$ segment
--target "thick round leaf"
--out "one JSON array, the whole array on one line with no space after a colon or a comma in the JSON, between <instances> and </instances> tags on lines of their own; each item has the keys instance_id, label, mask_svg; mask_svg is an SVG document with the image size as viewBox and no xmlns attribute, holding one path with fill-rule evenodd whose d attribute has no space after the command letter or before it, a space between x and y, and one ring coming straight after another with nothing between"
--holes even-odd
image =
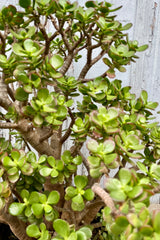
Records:
<instances>
[{"instance_id":1,"label":"thick round leaf","mask_svg":"<svg viewBox=\"0 0 160 240\"><path fill-rule=\"evenodd\" d=\"M110 179L108 179L106 183L106 187L108 191L114 191L122 189L121 188L121 184L119 180L115 178L112 179L111 177Z\"/></svg>"},{"instance_id":2,"label":"thick round leaf","mask_svg":"<svg viewBox=\"0 0 160 240\"><path fill-rule=\"evenodd\" d=\"M45 204L44 208L45 214L51 214L53 210L53 209L50 205L46 204Z\"/></svg>"},{"instance_id":3,"label":"thick round leaf","mask_svg":"<svg viewBox=\"0 0 160 240\"><path fill-rule=\"evenodd\" d=\"M13 167L17 165L12 161L13 160L9 157L7 156L3 158L2 162L5 168L6 167Z\"/></svg>"},{"instance_id":4,"label":"thick round leaf","mask_svg":"<svg viewBox=\"0 0 160 240\"><path fill-rule=\"evenodd\" d=\"M24 8L28 8L31 4L31 0L19 0L19 5Z\"/></svg>"},{"instance_id":5,"label":"thick round leaf","mask_svg":"<svg viewBox=\"0 0 160 240\"><path fill-rule=\"evenodd\" d=\"M34 205L33 203L31 208L32 210L34 215L37 217L41 216L43 213L43 205L39 203L34 203Z\"/></svg>"},{"instance_id":6,"label":"thick round leaf","mask_svg":"<svg viewBox=\"0 0 160 240\"><path fill-rule=\"evenodd\" d=\"M63 58L62 57L58 55L55 55L51 57L50 62L50 63L54 69L56 69L60 68L63 64Z\"/></svg>"},{"instance_id":7,"label":"thick round leaf","mask_svg":"<svg viewBox=\"0 0 160 240\"><path fill-rule=\"evenodd\" d=\"M89 156L87 159L89 163L91 166L92 167L99 167L101 160L101 159L97 157Z\"/></svg>"},{"instance_id":8,"label":"thick round leaf","mask_svg":"<svg viewBox=\"0 0 160 240\"><path fill-rule=\"evenodd\" d=\"M158 212L155 217L154 219L153 226L154 230L158 233L160 233L160 212Z\"/></svg>"},{"instance_id":9,"label":"thick round leaf","mask_svg":"<svg viewBox=\"0 0 160 240\"><path fill-rule=\"evenodd\" d=\"M77 195L78 192L77 189L71 186L70 186L66 188L66 192L65 199L68 200L72 198L76 195Z\"/></svg>"},{"instance_id":10,"label":"thick round leaf","mask_svg":"<svg viewBox=\"0 0 160 240\"><path fill-rule=\"evenodd\" d=\"M16 89L15 95L15 99L19 101L26 101L28 98L28 93L24 91L24 89L20 87Z\"/></svg>"},{"instance_id":11,"label":"thick round leaf","mask_svg":"<svg viewBox=\"0 0 160 240\"><path fill-rule=\"evenodd\" d=\"M53 203L53 205L58 203L58 202L60 198L59 192L55 191L51 191L53 192L50 192L49 197L48 195L47 203L52 205Z\"/></svg>"},{"instance_id":12,"label":"thick round leaf","mask_svg":"<svg viewBox=\"0 0 160 240\"><path fill-rule=\"evenodd\" d=\"M113 200L120 202L125 200L126 199L126 195L123 190L114 190L116 191L111 191L110 195Z\"/></svg>"},{"instance_id":13,"label":"thick round leaf","mask_svg":"<svg viewBox=\"0 0 160 240\"><path fill-rule=\"evenodd\" d=\"M77 240L87 240L87 237L84 232L80 231L75 232L77 233Z\"/></svg>"},{"instance_id":14,"label":"thick round leaf","mask_svg":"<svg viewBox=\"0 0 160 240\"><path fill-rule=\"evenodd\" d=\"M51 167L55 167L55 162L56 164L55 158L53 156L49 156L47 159L47 161Z\"/></svg>"},{"instance_id":15,"label":"thick round leaf","mask_svg":"<svg viewBox=\"0 0 160 240\"><path fill-rule=\"evenodd\" d=\"M72 201L71 206L74 211L82 211L83 210L85 206L84 202L79 203L77 201L76 203L77 198L75 196L75 202Z\"/></svg>"},{"instance_id":16,"label":"thick round leaf","mask_svg":"<svg viewBox=\"0 0 160 240\"><path fill-rule=\"evenodd\" d=\"M23 203L19 203L16 202L12 203L9 207L9 212L11 215L16 216L20 215L23 211L25 207L25 204Z\"/></svg>"},{"instance_id":17,"label":"thick round leaf","mask_svg":"<svg viewBox=\"0 0 160 240\"><path fill-rule=\"evenodd\" d=\"M70 230L68 222L65 221L60 219L58 219L54 221L53 226L53 227L58 234L63 237L66 238L69 236Z\"/></svg>"},{"instance_id":18,"label":"thick round leaf","mask_svg":"<svg viewBox=\"0 0 160 240\"><path fill-rule=\"evenodd\" d=\"M77 236L76 232L72 232L68 238L68 240L77 240ZM54 240L56 240L55 238Z\"/></svg>"},{"instance_id":19,"label":"thick round leaf","mask_svg":"<svg viewBox=\"0 0 160 240\"><path fill-rule=\"evenodd\" d=\"M113 152L114 148L115 150L115 145L114 141L110 140L106 140L103 144L104 148L103 146L103 150L104 154L107 154Z\"/></svg>"},{"instance_id":20,"label":"thick round leaf","mask_svg":"<svg viewBox=\"0 0 160 240\"><path fill-rule=\"evenodd\" d=\"M100 167L98 168L93 169L95 168L91 169L90 168L90 173L91 177L96 178L100 177L102 174L101 169L102 171L103 167Z\"/></svg>"},{"instance_id":21,"label":"thick round leaf","mask_svg":"<svg viewBox=\"0 0 160 240\"><path fill-rule=\"evenodd\" d=\"M46 166L45 166L41 168L39 172L40 172L41 175L45 177L49 176L52 171L52 169Z\"/></svg>"},{"instance_id":22,"label":"thick round leaf","mask_svg":"<svg viewBox=\"0 0 160 240\"><path fill-rule=\"evenodd\" d=\"M143 192L143 188L140 186L138 185L134 187L133 188L131 191L127 192L128 197L131 198L135 198L142 194Z\"/></svg>"},{"instance_id":23,"label":"thick round leaf","mask_svg":"<svg viewBox=\"0 0 160 240\"><path fill-rule=\"evenodd\" d=\"M40 232L38 226L34 224L31 224L33 225L29 225L26 229L26 232L29 237L33 237L36 238L40 237Z\"/></svg>"},{"instance_id":24,"label":"thick round leaf","mask_svg":"<svg viewBox=\"0 0 160 240\"><path fill-rule=\"evenodd\" d=\"M90 228L86 227L82 227L81 230L80 228L78 232L82 232L85 233L85 234L88 240L89 239L90 239L92 235L92 232Z\"/></svg>"},{"instance_id":25,"label":"thick round leaf","mask_svg":"<svg viewBox=\"0 0 160 240\"><path fill-rule=\"evenodd\" d=\"M88 150L94 153L98 152L97 151L98 146L98 142L96 140L92 139L88 141L87 146Z\"/></svg>"},{"instance_id":26,"label":"thick round leaf","mask_svg":"<svg viewBox=\"0 0 160 240\"><path fill-rule=\"evenodd\" d=\"M129 183L131 179L131 174L129 170L125 168L121 168L119 172L119 178L121 182L121 183L125 185Z\"/></svg>"},{"instance_id":27,"label":"thick round leaf","mask_svg":"<svg viewBox=\"0 0 160 240\"><path fill-rule=\"evenodd\" d=\"M88 180L87 176L83 176L77 175L76 177L75 175L74 182L75 184L78 189L82 189L87 185L88 181Z\"/></svg>"},{"instance_id":28,"label":"thick round leaf","mask_svg":"<svg viewBox=\"0 0 160 240\"><path fill-rule=\"evenodd\" d=\"M40 202L39 201L40 194L38 192L34 191L32 192L31 193L28 200L30 204L36 203Z\"/></svg>"},{"instance_id":29,"label":"thick round leaf","mask_svg":"<svg viewBox=\"0 0 160 240\"><path fill-rule=\"evenodd\" d=\"M90 189L88 189L84 191L86 192L83 194L83 196L87 201L89 201L93 200L94 196L94 192Z\"/></svg>"},{"instance_id":30,"label":"thick round leaf","mask_svg":"<svg viewBox=\"0 0 160 240\"><path fill-rule=\"evenodd\" d=\"M125 217L127 216L119 216L115 219L117 220L115 221L117 225L119 225L121 227L127 227L129 223L127 218Z\"/></svg>"}]
</instances>

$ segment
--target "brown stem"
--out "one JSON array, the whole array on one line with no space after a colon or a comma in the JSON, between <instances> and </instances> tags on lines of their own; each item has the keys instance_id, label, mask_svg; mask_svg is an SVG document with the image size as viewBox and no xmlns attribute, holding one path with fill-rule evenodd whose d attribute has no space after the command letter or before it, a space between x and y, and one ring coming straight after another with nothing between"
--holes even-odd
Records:
<instances>
[{"instance_id":1,"label":"brown stem","mask_svg":"<svg viewBox=\"0 0 160 240\"><path fill-rule=\"evenodd\" d=\"M80 83L84 83L92 81L96 78L98 77L102 77L103 78L107 76L106 72L106 70L103 74L94 78L88 79L80 79L78 80L82 82Z\"/></svg>"},{"instance_id":2,"label":"brown stem","mask_svg":"<svg viewBox=\"0 0 160 240\"><path fill-rule=\"evenodd\" d=\"M18 124L16 123L7 123L9 122L5 123L7 122L3 123L5 122L0 122L0 128L7 129L17 129L18 128Z\"/></svg>"},{"instance_id":3,"label":"brown stem","mask_svg":"<svg viewBox=\"0 0 160 240\"><path fill-rule=\"evenodd\" d=\"M62 144L67 140L70 135L72 130L71 129L74 123L75 123L75 119L73 114L70 109L69 107L68 110L68 111L71 118L71 121L69 126L67 130L63 136L62 136L61 140L60 140Z\"/></svg>"},{"instance_id":4,"label":"brown stem","mask_svg":"<svg viewBox=\"0 0 160 240\"><path fill-rule=\"evenodd\" d=\"M69 68L72 62L74 54L73 56L73 52L70 52L66 58L66 59L62 67L59 72L63 75L65 75L65 74Z\"/></svg>"},{"instance_id":5,"label":"brown stem","mask_svg":"<svg viewBox=\"0 0 160 240\"><path fill-rule=\"evenodd\" d=\"M112 212L116 212L116 209L113 201L109 194L104 190L102 189L98 183L95 183L92 187L93 192L95 193L102 199L106 206L110 207L110 208Z\"/></svg>"},{"instance_id":6,"label":"brown stem","mask_svg":"<svg viewBox=\"0 0 160 240\"><path fill-rule=\"evenodd\" d=\"M0 37L2 44L1 50L1 54L5 55L5 38L0 31Z\"/></svg>"},{"instance_id":7,"label":"brown stem","mask_svg":"<svg viewBox=\"0 0 160 240\"><path fill-rule=\"evenodd\" d=\"M44 142L43 141L48 139L48 138L52 136L53 132L53 130L51 128L49 131L40 138L40 142Z\"/></svg>"}]
</instances>

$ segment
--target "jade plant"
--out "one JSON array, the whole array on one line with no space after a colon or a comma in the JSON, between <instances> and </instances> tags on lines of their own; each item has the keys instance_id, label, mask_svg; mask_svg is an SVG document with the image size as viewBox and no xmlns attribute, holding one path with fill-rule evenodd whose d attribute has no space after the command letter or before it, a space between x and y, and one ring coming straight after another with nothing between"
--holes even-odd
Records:
<instances>
[{"instance_id":1,"label":"jade plant","mask_svg":"<svg viewBox=\"0 0 160 240\"><path fill-rule=\"evenodd\" d=\"M138 41L129 39L127 30L132 26L131 22L125 25L116 20L115 12L121 7L114 9L111 3L103 1L86 1L85 6L79 6L77 2L71 2L64 0L19 0L19 6L10 5L1 9L0 14L0 108L0 128L8 132L8 138L0 137L0 222L8 224L16 237L20 240L36 239L41 240L87 240L91 239L126 240L160 240L160 212L156 210L150 211L150 197L160 192L159 182L160 178L160 127L158 123L153 121L153 111L159 104L149 101L147 92L143 90L138 98L130 91L131 87L122 85L122 81L115 78L117 71L126 72L126 66L137 59L137 52L147 50L147 45L139 46ZM88 78L87 74L101 59L105 69L103 74L98 73L94 78ZM79 70L78 75L73 76L70 70L73 66ZM83 54L83 62L79 61Z\"/></svg>"}]
</instances>

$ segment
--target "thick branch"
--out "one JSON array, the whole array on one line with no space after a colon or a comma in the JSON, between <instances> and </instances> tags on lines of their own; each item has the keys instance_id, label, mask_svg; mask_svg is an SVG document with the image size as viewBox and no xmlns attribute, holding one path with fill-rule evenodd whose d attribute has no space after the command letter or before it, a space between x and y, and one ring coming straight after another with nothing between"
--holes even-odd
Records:
<instances>
[{"instance_id":1,"label":"thick branch","mask_svg":"<svg viewBox=\"0 0 160 240\"><path fill-rule=\"evenodd\" d=\"M69 107L68 110L68 111L71 118L71 121L69 126L67 130L61 139L61 143L63 144L68 138L70 135L72 130L71 129L74 123L75 123L75 119L73 114L70 109Z\"/></svg>"},{"instance_id":2,"label":"thick branch","mask_svg":"<svg viewBox=\"0 0 160 240\"><path fill-rule=\"evenodd\" d=\"M0 128L3 129L17 129L18 128L18 124L16 123L2 122L0 122Z\"/></svg>"},{"instance_id":3,"label":"thick branch","mask_svg":"<svg viewBox=\"0 0 160 240\"><path fill-rule=\"evenodd\" d=\"M66 59L62 67L59 72L63 75L65 75L65 74L69 68L72 62L74 54L73 56L73 52L70 52L66 58Z\"/></svg>"},{"instance_id":4,"label":"thick branch","mask_svg":"<svg viewBox=\"0 0 160 240\"><path fill-rule=\"evenodd\" d=\"M26 142L28 142L39 154L43 154L50 155L54 156L55 152L55 149L52 149L47 141L40 142L40 135L36 129L33 130L33 128L30 123L27 119L22 119L24 120L19 121L18 126L18 130L22 135Z\"/></svg>"},{"instance_id":5,"label":"thick branch","mask_svg":"<svg viewBox=\"0 0 160 240\"><path fill-rule=\"evenodd\" d=\"M90 61L87 61L86 65L85 65L80 73L79 78L78 76L78 80L83 79L84 79L86 75L92 66L101 59L106 52L103 50L95 57L95 58Z\"/></svg>"},{"instance_id":6,"label":"thick branch","mask_svg":"<svg viewBox=\"0 0 160 240\"><path fill-rule=\"evenodd\" d=\"M1 54L5 55L5 38L0 31L0 37L2 44L1 50Z\"/></svg>"},{"instance_id":7,"label":"thick branch","mask_svg":"<svg viewBox=\"0 0 160 240\"><path fill-rule=\"evenodd\" d=\"M106 206L110 207L111 210L114 214L116 211L116 209L113 201L109 194L104 190L102 189L98 183L95 183L92 187L93 192L95 193L102 199Z\"/></svg>"},{"instance_id":8,"label":"thick branch","mask_svg":"<svg viewBox=\"0 0 160 240\"><path fill-rule=\"evenodd\" d=\"M82 82L80 83L84 83L92 81L98 77L100 77L105 78L107 75L106 70L103 74L94 78L88 79L80 79L78 80Z\"/></svg>"}]
</instances>

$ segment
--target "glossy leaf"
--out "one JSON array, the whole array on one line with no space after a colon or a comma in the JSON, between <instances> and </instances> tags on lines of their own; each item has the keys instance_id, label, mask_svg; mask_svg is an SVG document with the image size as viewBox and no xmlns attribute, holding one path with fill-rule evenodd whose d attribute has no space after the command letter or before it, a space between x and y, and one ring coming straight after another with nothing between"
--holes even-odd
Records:
<instances>
[{"instance_id":1,"label":"glossy leaf","mask_svg":"<svg viewBox=\"0 0 160 240\"><path fill-rule=\"evenodd\" d=\"M55 220L53 223L53 227L58 234L63 237L66 238L69 236L70 230L69 225L66 221L59 219Z\"/></svg>"},{"instance_id":2,"label":"glossy leaf","mask_svg":"<svg viewBox=\"0 0 160 240\"><path fill-rule=\"evenodd\" d=\"M19 203L16 202L12 203L9 207L9 212L11 215L16 216L20 215L23 211L25 207L25 204L23 203Z\"/></svg>"},{"instance_id":3,"label":"glossy leaf","mask_svg":"<svg viewBox=\"0 0 160 240\"><path fill-rule=\"evenodd\" d=\"M50 60L50 64L51 64L53 68L57 70L59 68L63 65L63 58L61 56L57 55L53 55Z\"/></svg>"},{"instance_id":4,"label":"glossy leaf","mask_svg":"<svg viewBox=\"0 0 160 240\"><path fill-rule=\"evenodd\" d=\"M31 224L33 225L29 225L26 229L26 232L29 237L33 237L36 238L40 237L40 232L38 226L34 224Z\"/></svg>"},{"instance_id":5,"label":"glossy leaf","mask_svg":"<svg viewBox=\"0 0 160 240\"><path fill-rule=\"evenodd\" d=\"M60 196L58 192L57 191L54 191L50 192L50 193L48 197L47 202L47 203L52 205L53 203L53 205L58 203L58 202L60 198Z\"/></svg>"},{"instance_id":6,"label":"glossy leaf","mask_svg":"<svg viewBox=\"0 0 160 240\"><path fill-rule=\"evenodd\" d=\"M78 175L76 177L75 175L74 182L75 184L78 189L82 189L86 186L88 182L88 178L86 176L82 176Z\"/></svg>"}]
</instances>

